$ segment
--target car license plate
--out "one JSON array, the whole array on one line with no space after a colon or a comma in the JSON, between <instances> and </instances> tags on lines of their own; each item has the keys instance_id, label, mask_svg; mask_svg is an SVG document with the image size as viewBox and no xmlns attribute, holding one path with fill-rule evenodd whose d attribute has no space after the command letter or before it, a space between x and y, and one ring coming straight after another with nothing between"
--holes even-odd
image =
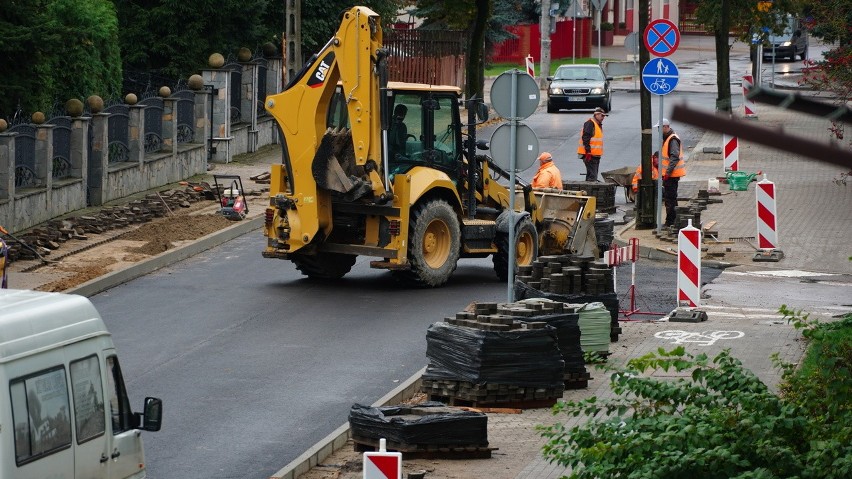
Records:
<instances>
[{"instance_id":1,"label":"car license plate","mask_svg":"<svg viewBox=\"0 0 852 479\"><path fill-rule=\"evenodd\" d=\"M573 102L581 102L586 101L586 100L585 96L569 96L568 99L568 101Z\"/></svg>"}]
</instances>

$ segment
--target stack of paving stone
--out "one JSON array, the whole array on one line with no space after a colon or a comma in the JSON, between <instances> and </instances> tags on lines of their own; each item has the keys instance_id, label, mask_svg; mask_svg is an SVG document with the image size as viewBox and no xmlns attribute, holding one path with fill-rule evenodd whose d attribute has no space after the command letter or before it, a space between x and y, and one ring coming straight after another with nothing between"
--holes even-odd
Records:
<instances>
[{"instance_id":1,"label":"stack of paving stone","mask_svg":"<svg viewBox=\"0 0 852 479\"><path fill-rule=\"evenodd\" d=\"M580 342L583 353L588 353L599 358L606 358L609 354L609 343L611 322L609 313L603 303L593 302L580 305L576 305L579 318L578 323L581 333Z\"/></svg>"},{"instance_id":2,"label":"stack of paving stone","mask_svg":"<svg viewBox=\"0 0 852 479\"><path fill-rule=\"evenodd\" d=\"M600 214L596 216L594 225L597 244L600 251L600 257L603 257L604 252L610 249L614 239L614 225L615 221L606 214Z\"/></svg>"},{"instance_id":3,"label":"stack of paving stone","mask_svg":"<svg viewBox=\"0 0 852 479\"><path fill-rule=\"evenodd\" d=\"M701 229L702 225L701 220L701 212L706 209L708 204L717 203L721 203L723 199L717 198L711 198L712 195L705 189L699 189L695 197L689 199L688 204L676 206L676 216L674 226L664 228L659 234L655 229L654 233L662 240L676 243L678 235L680 229L687 227L690 221L693 227Z\"/></svg>"},{"instance_id":4,"label":"stack of paving stone","mask_svg":"<svg viewBox=\"0 0 852 479\"><path fill-rule=\"evenodd\" d=\"M563 189L571 191L585 191L586 196L594 196L596 199L596 209L600 212L613 212L616 210L615 199L616 190L618 185L607 182L593 182L581 181L577 182L567 181L563 181Z\"/></svg>"},{"instance_id":5,"label":"stack of paving stone","mask_svg":"<svg viewBox=\"0 0 852 479\"><path fill-rule=\"evenodd\" d=\"M520 304L476 303L474 311L458 312L456 316L434 324L427 330L427 357L430 363L422 377L422 391L432 399L447 402L453 405L471 405L475 406L500 405L516 407L545 407L553 404L564 392L564 360L558 345L557 330L538 318L542 313Z\"/></svg>"},{"instance_id":6,"label":"stack of paving stone","mask_svg":"<svg viewBox=\"0 0 852 479\"><path fill-rule=\"evenodd\" d=\"M619 301L613 286L612 269L603 263L597 262L592 256L568 255L542 255L529 266L520 266L515 284L515 298L520 299L542 297L567 303L602 302L610 313L611 324L610 329L610 341L617 341L621 331L618 321Z\"/></svg>"},{"instance_id":7,"label":"stack of paving stone","mask_svg":"<svg viewBox=\"0 0 852 479\"><path fill-rule=\"evenodd\" d=\"M450 407L438 402L427 402L411 406L403 405L376 407L355 404L350 408L349 421L352 438L357 450L378 446L380 438L386 439L388 449L407 453L440 452L469 457L471 452L485 452L490 458L490 452L487 433L487 415L481 412L469 411Z\"/></svg>"},{"instance_id":8,"label":"stack of paving stone","mask_svg":"<svg viewBox=\"0 0 852 479\"><path fill-rule=\"evenodd\" d=\"M97 213L91 215L77 216L49 221L43 225L15 235L16 239L6 238L9 249L9 261L37 259L36 253L45 256L60 248L61 244L71 239L87 240L89 234L99 234L137 224L150 221L154 218L165 216L168 212L181 208L189 207L191 203L205 199L201 193L188 188L184 189L166 190L157 194L150 194L141 200L135 200L125 205L103 208Z\"/></svg>"},{"instance_id":9,"label":"stack of paving stone","mask_svg":"<svg viewBox=\"0 0 852 479\"><path fill-rule=\"evenodd\" d=\"M558 345L564 361L564 380L566 389L579 389L588 387L588 380L592 378L586 369L584 356L581 347L581 329L579 323L579 314L577 306L542 298L532 298L512 303L521 305L525 308L531 308L538 313L531 319L544 322L556 329Z\"/></svg>"}]
</instances>

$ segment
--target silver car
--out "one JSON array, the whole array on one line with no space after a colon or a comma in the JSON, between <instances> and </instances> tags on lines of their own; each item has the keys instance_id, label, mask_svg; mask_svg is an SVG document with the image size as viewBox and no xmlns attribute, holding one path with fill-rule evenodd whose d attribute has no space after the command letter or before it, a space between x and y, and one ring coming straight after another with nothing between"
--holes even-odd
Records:
<instances>
[{"instance_id":1,"label":"silver car","mask_svg":"<svg viewBox=\"0 0 852 479\"><path fill-rule=\"evenodd\" d=\"M577 64L559 66L553 77L546 77L549 83L547 91L547 113L554 113L561 109L592 109L599 106L609 113L611 109L611 96L612 92L610 83L613 77L607 77L602 68L598 65Z\"/></svg>"}]
</instances>

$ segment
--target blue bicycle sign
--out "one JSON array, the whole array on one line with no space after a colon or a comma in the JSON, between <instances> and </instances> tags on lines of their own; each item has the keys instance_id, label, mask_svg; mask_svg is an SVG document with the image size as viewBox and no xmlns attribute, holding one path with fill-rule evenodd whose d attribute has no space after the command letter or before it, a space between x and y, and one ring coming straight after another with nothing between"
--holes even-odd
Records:
<instances>
[{"instance_id":1,"label":"blue bicycle sign","mask_svg":"<svg viewBox=\"0 0 852 479\"><path fill-rule=\"evenodd\" d=\"M665 58L654 58L645 65L642 71L642 82L645 88L650 92L657 95L664 95L669 93L674 90L678 82L679 74L677 67L672 61Z\"/></svg>"}]
</instances>

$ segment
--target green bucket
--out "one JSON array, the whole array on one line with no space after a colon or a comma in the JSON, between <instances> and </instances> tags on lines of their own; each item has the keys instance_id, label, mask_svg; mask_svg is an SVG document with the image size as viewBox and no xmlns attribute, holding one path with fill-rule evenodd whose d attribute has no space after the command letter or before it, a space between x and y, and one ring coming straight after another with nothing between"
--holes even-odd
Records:
<instances>
[{"instance_id":1,"label":"green bucket","mask_svg":"<svg viewBox=\"0 0 852 479\"><path fill-rule=\"evenodd\" d=\"M749 173L738 171L731 171L726 173L730 191L745 191L748 189L748 185L757 174L758 173Z\"/></svg>"}]
</instances>

